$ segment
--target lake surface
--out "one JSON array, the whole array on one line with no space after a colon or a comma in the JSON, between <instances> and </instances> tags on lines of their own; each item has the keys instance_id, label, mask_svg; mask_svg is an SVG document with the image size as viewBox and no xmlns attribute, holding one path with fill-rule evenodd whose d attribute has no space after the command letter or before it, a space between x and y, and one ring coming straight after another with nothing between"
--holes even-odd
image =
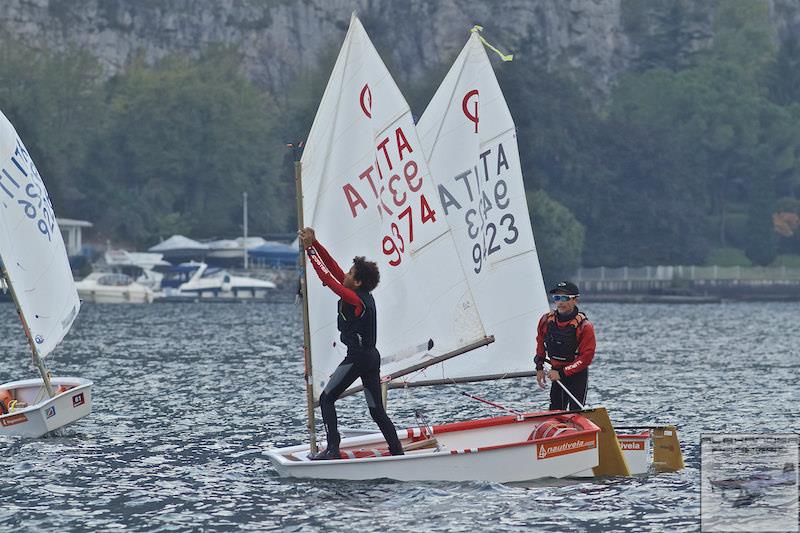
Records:
<instances>
[{"instance_id":1,"label":"lake surface","mask_svg":"<svg viewBox=\"0 0 800 533\"><path fill-rule=\"evenodd\" d=\"M306 438L300 306L269 304L168 304L121 306L84 305L75 327L50 361L56 375L79 375L94 380L94 413L58 437L35 440L0 438L0 530L78 529L155 531L233 529L301 531L517 531L527 528L540 531L697 531L700 527L700 435L717 432L795 432L800 415L798 304L727 303L712 305L642 305L594 304L583 306L598 331L598 353L590 371L589 403L606 405L615 423L677 423L687 468L678 473L596 481L546 481L523 487L489 483L437 483L298 481L279 479L263 453L265 448L299 443ZM413 409L422 407L431 423L504 414L459 394L463 390L516 408L546 409L548 395L528 379L440 388L428 387L390 393L389 413L397 427L416 426ZM4 356L0 382L34 376L19 320L10 304L0 305L0 348ZM338 402L341 426L373 427L361 395Z\"/></svg>"}]
</instances>

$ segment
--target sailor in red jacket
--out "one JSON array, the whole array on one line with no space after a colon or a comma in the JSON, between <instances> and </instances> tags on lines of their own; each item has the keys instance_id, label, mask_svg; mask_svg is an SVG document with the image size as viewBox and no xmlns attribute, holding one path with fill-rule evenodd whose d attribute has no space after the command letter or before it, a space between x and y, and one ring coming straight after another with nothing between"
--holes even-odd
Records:
<instances>
[{"instance_id":1,"label":"sailor in red jacket","mask_svg":"<svg viewBox=\"0 0 800 533\"><path fill-rule=\"evenodd\" d=\"M347 346L347 355L334 372L319 399L320 406L327 435L327 449L310 458L314 460L340 458L340 436L337 426L337 416L334 404L339 397L357 378L361 378L370 414L382 432L392 455L404 455L396 430L382 405L380 381L380 355L376 347L377 326L376 307L371 292L378 284L380 277L377 265L373 262L366 261L364 257L356 257L348 273L344 273L340 267L316 238L313 228L305 228L299 233L309 260L323 284L331 289L340 299L338 303L337 325L342 343Z\"/></svg>"},{"instance_id":2,"label":"sailor in red jacket","mask_svg":"<svg viewBox=\"0 0 800 533\"><path fill-rule=\"evenodd\" d=\"M596 350L596 340L593 326L585 314L578 309L579 289L575 284L568 281L562 281L550 290L556 309L542 316L537 326L537 342L535 359L537 382L542 389L546 385L544 368L545 356L549 358L552 367L547 376L553 382L560 381L576 399L585 405L588 382L588 368L592 361ZM558 384L552 383L550 393L550 410L576 410L580 408Z\"/></svg>"}]
</instances>

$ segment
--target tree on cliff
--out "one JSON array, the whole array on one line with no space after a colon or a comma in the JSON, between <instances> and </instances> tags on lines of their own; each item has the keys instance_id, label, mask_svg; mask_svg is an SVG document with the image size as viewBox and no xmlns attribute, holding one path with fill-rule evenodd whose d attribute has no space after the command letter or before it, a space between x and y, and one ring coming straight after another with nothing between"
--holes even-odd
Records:
<instances>
[{"instance_id":1,"label":"tree on cliff","mask_svg":"<svg viewBox=\"0 0 800 533\"><path fill-rule=\"evenodd\" d=\"M109 114L106 130L96 140L91 149L93 165L87 169L86 211L108 234L145 245L174 233L189 233L196 237L229 236L239 231L242 192L249 191L251 220L250 228L255 233L286 229L294 184L281 171L280 158L282 145L273 133L275 110L270 99L239 74L237 57L229 51L211 49L197 63L180 56L168 57L152 69L139 60L108 84Z\"/></svg>"}]
</instances>

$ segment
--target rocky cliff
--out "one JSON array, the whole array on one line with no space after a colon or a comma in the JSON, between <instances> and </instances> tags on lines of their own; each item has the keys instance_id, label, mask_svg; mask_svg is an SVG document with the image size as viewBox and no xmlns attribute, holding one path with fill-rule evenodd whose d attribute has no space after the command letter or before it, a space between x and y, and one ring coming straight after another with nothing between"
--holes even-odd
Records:
<instances>
[{"instance_id":1,"label":"rocky cliff","mask_svg":"<svg viewBox=\"0 0 800 533\"><path fill-rule=\"evenodd\" d=\"M475 24L485 25L487 38L513 53L517 59L553 68L570 68L581 72L598 93L604 93L618 74L647 61L647 49L667 40L677 56L689 54L707 45L713 38L714 1L664 0L283 0L1 0L0 5L0 34L24 41L34 47L61 50L81 47L97 57L109 75L122 69L133 56L140 55L150 62L175 51L193 54L214 43L239 48L244 58L244 69L251 78L278 93L300 73L330 62L345 34L351 11L356 10L398 79L413 81L449 62L465 42L468 29ZM770 11L777 38L800 31L800 3L792 0L771 0Z\"/></svg>"}]
</instances>

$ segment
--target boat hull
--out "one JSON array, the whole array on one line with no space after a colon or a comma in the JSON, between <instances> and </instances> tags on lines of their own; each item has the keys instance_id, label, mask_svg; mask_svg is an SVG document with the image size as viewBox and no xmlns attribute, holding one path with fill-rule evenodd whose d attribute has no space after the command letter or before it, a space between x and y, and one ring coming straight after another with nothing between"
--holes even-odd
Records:
<instances>
[{"instance_id":1,"label":"boat hull","mask_svg":"<svg viewBox=\"0 0 800 533\"><path fill-rule=\"evenodd\" d=\"M569 415L577 421L579 429L559 436L529 439L540 423L555 417L532 414L520 421L514 417L505 417L447 424L431 428L440 449L420 449L406 452L404 456L386 456L374 452L372 457L357 457L376 449L380 452L387 444L380 433L342 439L341 451L356 458L327 461L311 461L307 459L309 447L305 445L269 450L267 454L279 475L284 477L359 480L385 478L406 481L470 481L521 482L550 477L557 478L569 476L597 465L598 459L597 438L598 427L582 417ZM420 427L398 431L398 436L405 447L419 441Z\"/></svg>"},{"instance_id":2,"label":"boat hull","mask_svg":"<svg viewBox=\"0 0 800 533\"><path fill-rule=\"evenodd\" d=\"M55 389L70 387L50 398L34 403L37 397L42 395L43 380L39 379L30 379L11 382L0 385L0 391L13 391L15 398L28 403L27 407L16 409L5 415L0 415L0 435L4 436L38 438L71 424L89 415L92 409L92 382L83 378L71 377L57 377L50 380Z\"/></svg>"},{"instance_id":3,"label":"boat hull","mask_svg":"<svg viewBox=\"0 0 800 533\"><path fill-rule=\"evenodd\" d=\"M137 304L152 303L153 299L153 294L150 289L144 290L109 290L101 287L95 288L79 288L78 293L82 301L100 304L108 304L131 303Z\"/></svg>"}]
</instances>

